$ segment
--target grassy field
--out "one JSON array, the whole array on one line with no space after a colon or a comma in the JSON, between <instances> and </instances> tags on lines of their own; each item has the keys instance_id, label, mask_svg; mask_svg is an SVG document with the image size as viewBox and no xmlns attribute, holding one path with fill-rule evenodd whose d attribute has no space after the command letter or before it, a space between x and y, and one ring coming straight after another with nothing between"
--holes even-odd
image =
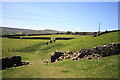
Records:
<instances>
[{"instance_id":1,"label":"grassy field","mask_svg":"<svg viewBox=\"0 0 120 80\"><path fill-rule=\"evenodd\" d=\"M31 65L27 65L15 68L3 70L3 78L118 78L118 58L120 55L116 55L102 58L103 59L95 60L97 59L87 60L74 61L68 60L64 60L60 62L44 64L43 61L45 59L49 59L51 53L55 51L55 50L62 51L77 51L80 49L87 48L91 48L95 46L99 46L105 44L111 43L114 42L118 42L118 32L114 32L110 33L104 34L103 35L96 37L89 36L71 35L42 35L39 37L53 37L51 38L58 37L72 37L76 39L66 40L57 40L56 43L50 43L47 45L45 45L45 41L47 40L37 40L25 39L27 40L21 39L12 39L2 38L2 51L3 51L2 55L3 57L8 56L17 55L21 55L23 61L29 61L33 64Z\"/></svg>"}]
</instances>

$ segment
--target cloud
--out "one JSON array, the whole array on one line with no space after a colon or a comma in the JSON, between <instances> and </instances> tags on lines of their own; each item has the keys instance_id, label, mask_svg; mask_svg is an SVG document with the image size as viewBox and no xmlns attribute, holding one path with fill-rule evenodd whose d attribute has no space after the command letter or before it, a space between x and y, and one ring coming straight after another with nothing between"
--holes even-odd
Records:
<instances>
[{"instance_id":1,"label":"cloud","mask_svg":"<svg viewBox=\"0 0 120 80\"><path fill-rule=\"evenodd\" d=\"M75 27L74 30L76 31L80 31L80 27Z\"/></svg>"}]
</instances>

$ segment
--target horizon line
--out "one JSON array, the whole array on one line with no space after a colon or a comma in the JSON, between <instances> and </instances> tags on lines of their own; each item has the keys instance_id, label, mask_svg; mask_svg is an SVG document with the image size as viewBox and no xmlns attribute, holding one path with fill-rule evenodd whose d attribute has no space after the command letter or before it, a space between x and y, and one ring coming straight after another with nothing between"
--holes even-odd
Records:
<instances>
[{"instance_id":1,"label":"horizon line","mask_svg":"<svg viewBox=\"0 0 120 80\"><path fill-rule=\"evenodd\" d=\"M32 30L39 31L40 29L38 30L39 29L32 29L24 28L20 28L16 27L18 28L14 27L6 26L4 27L0 26L0 28L12 28L21 29ZM99 32L97 31L72 31L68 30L66 31L61 31L62 32L67 32L68 31L73 32ZM60 30L52 29L42 29L40 30L51 30L58 31ZM111 31L118 30L119 32L120 29L114 29L112 30L108 30L107 31ZM103 30L99 31L102 32L103 32L107 30L102 31Z\"/></svg>"}]
</instances>

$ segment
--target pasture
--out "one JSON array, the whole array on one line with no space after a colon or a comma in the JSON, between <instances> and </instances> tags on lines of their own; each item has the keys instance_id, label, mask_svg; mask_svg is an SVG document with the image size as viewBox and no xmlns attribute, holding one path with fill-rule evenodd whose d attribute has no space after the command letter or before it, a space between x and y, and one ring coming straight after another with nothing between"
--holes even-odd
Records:
<instances>
[{"instance_id":1,"label":"pasture","mask_svg":"<svg viewBox=\"0 0 120 80\"><path fill-rule=\"evenodd\" d=\"M95 46L98 46L111 43L114 42L119 42L118 39L118 32L110 32L112 33L107 33L99 36L97 37L88 36L72 35L47 35L33 36L29 36L29 37L49 37L53 38L58 37L71 37L76 39L66 40L58 40L54 43L49 43L47 46L44 42L49 40L44 40L36 39L38 40L26 39L16 39L2 38L2 55L3 57L8 56L17 55L21 55L22 57L22 61L29 61L33 64L29 65L27 65L10 69L2 70L2 74L3 78L118 78L118 58L120 55L117 55L105 57L101 59L83 60L78 61L64 60L59 62L53 63L49 63L47 64L43 63L44 58L45 59L49 59L51 53L57 50L66 52L69 51L77 51L81 49L91 48ZM28 36L21 36L22 37L28 37Z\"/></svg>"}]
</instances>

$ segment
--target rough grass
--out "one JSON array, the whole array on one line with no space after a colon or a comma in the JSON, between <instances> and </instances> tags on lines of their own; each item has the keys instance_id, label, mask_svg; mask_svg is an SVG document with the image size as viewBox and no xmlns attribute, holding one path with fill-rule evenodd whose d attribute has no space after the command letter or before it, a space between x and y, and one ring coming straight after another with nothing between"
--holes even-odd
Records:
<instances>
[{"instance_id":1,"label":"rough grass","mask_svg":"<svg viewBox=\"0 0 120 80\"><path fill-rule=\"evenodd\" d=\"M75 39L67 40L57 40L56 43L48 44L50 45L45 45L45 40L31 40L15 39L11 39L3 38L3 54L1 55L5 56L20 55L21 55L23 59L23 61L29 61L33 64L10 69L5 70L1 71L3 72L3 78L117 78L118 76L118 56L120 56L120 55L116 55L102 58L103 59L95 60L97 59L87 60L74 61L68 60L64 60L60 62L44 64L43 61L45 59L49 59L50 54L56 50L65 51L76 51L83 48L91 48L95 46L99 46L105 44L107 44L113 42L118 42L118 32L114 32L110 33L104 34L98 37L86 36L81 36L75 35L77 36L71 35L44 35L47 37L69 37L75 37ZM15 48L14 49L14 50L11 49ZM10 51L8 50L9 48L10 50Z\"/></svg>"}]
</instances>

